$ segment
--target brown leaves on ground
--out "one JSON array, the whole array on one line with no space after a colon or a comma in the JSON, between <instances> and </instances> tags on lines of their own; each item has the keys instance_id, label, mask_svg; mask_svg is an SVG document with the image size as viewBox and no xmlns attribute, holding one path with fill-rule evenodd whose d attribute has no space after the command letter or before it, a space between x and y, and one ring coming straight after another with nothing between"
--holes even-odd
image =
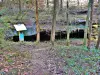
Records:
<instances>
[{"instance_id":1,"label":"brown leaves on ground","mask_svg":"<svg viewBox=\"0 0 100 75\"><path fill-rule=\"evenodd\" d=\"M25 57L27 54L26 52L25 54L20 52L21 51L14 51L4 50L0 50L0 75L29 75L31 73L29 69L30 66L26 66L28 65L26 63L28 62L28 58L26 61Z\"/></svg>"}]
</instances>

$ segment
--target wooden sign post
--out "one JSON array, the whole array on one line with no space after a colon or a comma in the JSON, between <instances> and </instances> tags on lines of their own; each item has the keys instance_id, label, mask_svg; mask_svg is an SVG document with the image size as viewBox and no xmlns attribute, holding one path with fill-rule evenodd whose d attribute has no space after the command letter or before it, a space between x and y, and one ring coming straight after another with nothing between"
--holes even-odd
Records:
<instances>
[{"instance_id":1,"label":"wooden sign post","mask_svg":"<svg viewBox=\"0 0 100 75\"><path fill-rule=\"evenodd\" d=\"M19 40L20 41L24 41L24 35L23 31L26 30L27 30L24 24L18 24L14 25L14 26L16 30L17 32L18 30Z\"/></svg>"}]
</instances>

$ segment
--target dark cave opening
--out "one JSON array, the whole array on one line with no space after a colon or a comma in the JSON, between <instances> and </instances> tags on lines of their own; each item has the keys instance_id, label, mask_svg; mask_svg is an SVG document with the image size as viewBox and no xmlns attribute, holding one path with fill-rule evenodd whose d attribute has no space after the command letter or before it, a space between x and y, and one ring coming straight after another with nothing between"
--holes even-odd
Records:
<instances>
[{"instance_id":1,"label":"dark cave opening","mask_svg":"<svg viewBox=\"0 0 100 75\"><path fill-rule=\"evenodd\" d=\"M70 34L70 38L84 38L84 30L75 30L77 31L72 31ZM48 31L43 31L41 32L40 33L40 40L41 42L46 41L50 41L50 31L46 32ZM56 40L65 39L67 38L67 32L65 31L59 31L61 32L56 32L56 37L55 35ZM33 36L24 36L24 40L27 41L36 41L36 35L31 35ZM13 39L14 42L18 42L19 41L19 37L18 36L14 36Z\"/></svg>"}]
</instances>

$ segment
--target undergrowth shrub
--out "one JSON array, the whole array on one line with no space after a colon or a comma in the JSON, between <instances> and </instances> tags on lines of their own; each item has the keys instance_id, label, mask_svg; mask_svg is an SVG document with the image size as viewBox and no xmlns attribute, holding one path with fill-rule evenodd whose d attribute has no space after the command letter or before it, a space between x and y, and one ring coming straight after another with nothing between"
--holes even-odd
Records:
<instances>
[{"instance_id":1,"label":"undergrowth shrub","mask_svg":"<svg viewBox=\"0 0 100 75\"><path fill-rule=\"evenodd\" d=\"M4 45L5 47L7 43L6 42L4 38L5 38L5 33L9 28L9 24L7 23L3 23L3 21L0 21L1 22L0 27L0 48L4 47Z\"/></svg>"},{"instance_id":2,"label":"undergrowth shrub","mask_svg":"<svg viewBox=\"0 0 100 75\"><path fill-rule=\"evenodd\" d=\"M84 46L78 47L74 46L76 47L71 47L67 48L69 47L60 46L58 47L57 45L58 52L57 52L59 56L61 56L64 61L65 64L64 67L63 67L66 73L66 75L69 75L69 71L68 73L69 70L73 72L74 72L75 75L82 75L80 74L85 75L93 75L91 74L96 75L99 69L98 68L100 67L99 62L100 64L100 51L95 49L88 50L83 47Z\"/></svg>"}]
</instances>

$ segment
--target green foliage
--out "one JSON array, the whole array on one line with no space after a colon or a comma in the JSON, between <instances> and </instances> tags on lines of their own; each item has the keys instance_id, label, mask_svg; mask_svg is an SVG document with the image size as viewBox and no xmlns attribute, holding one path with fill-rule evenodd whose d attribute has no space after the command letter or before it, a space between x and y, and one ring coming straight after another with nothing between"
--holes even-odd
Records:
<instances>
[{"instance_id":1,"label":"green foliage","mask_svg":"<svg viewBox=\"0 0 100 75\"><path fill-rule=\"evenodd\" d=\"M8 59L7 61L10 65L11 64L14 62L12 59Z\"/></svg>"},{"instance_id":2,"label":"green foliage","mask_svg":"<svg viewBox=\"0 0 100 75\"><path fill-rule=\"evenodd\" d=\"M4 21L0 19L1 24L0 27L0 47L4 47L5 43L4 37L5 39L5 34L6 30L8 30L10 25L9 24L9 23L2 22Z\"/></svg>"},{"instance_id":3,"label":"green foliage","mask_svg":"<svg viewBox=\"0 0 100 75\"><path fill-rule=\"evenodd\" d=\"M87 46L83 46L83 48L82 46L83 50L88 51L88 50Z\"/></svg>"},{"instance_id":4,"label":"green foliage","mask_svg":"<svg viewBox=\"0 0 100 75\"><path fill-rule=\"evenodd\" d=\"M0 15L4 14L4 12L5 14L8 9L4 7L4 9L3 7L0 11Z\"/></svg>"},{"instance_id":5,"label":"green foliage","mask_svg":"<svg viewBox=\"0 0 100 75\"><path fill-rule=\"evenodd\" d=\"M64 67L64 68L66 72L67 75L68 72L67 71L71 68L73 72L77 75L86 74L84 75L89 75L90 72L94 74L96 74L96 72L98 69L97 65L98 66L97 64L100 59L100 50L96 50L96 49L89 50L85 47L84 46L78 47L72 46L74 47L70 46L72 47L58 46L60 47L57 47L59 53L57 54L60 56L64 59L65 63L67 63Z\"/></svg>"}]
</instances>

